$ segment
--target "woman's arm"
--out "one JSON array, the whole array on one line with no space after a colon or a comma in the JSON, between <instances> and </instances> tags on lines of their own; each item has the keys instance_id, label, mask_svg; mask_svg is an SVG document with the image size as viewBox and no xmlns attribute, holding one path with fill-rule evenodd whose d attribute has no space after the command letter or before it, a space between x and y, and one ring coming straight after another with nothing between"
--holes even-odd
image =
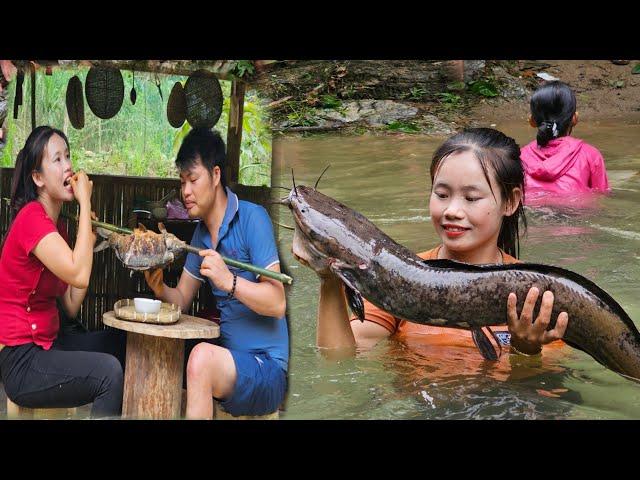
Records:
<instances>
[{"instance_id":1,"label":"woman's arm","mask_svg":"<svg viewBox=\"0 0 640 480\"><path fill-rule=\"evenodd\" d=\"M80 208L78 231L73 251L58 232L52 232L44 236L32 250L33 254L57 277L66 283L79 289L87 289L89 282L93 259L93 247L97 235L92 231L91 218L91 206L90 201L92 189L92 184L84 172L80 172L70 180Z\"/></svg>"},{"instance_id":2,"label":"woman's arm","mask_svg":"<svg viewBox=\"0 0 640 480\"><path fill-rule=\"evenodd\" d=\"M321 348L346 350L355 353L356 347L371 348L381 340L390 336L390 331L376 323L366 320L362 322L358 320L350 321L347 309L347 305L341 281L333 274L320 276L321 283L317 322L317 345Z\"/></svg>"},{"instance_id":3,"label":"woman's arm","mask_svg":"<svg viewBox=\"0 0 640 480\"><path fill-rule=\"evenodd\" d=\"M80 307L86 295L88 289L82 289L74 287L69 285L65 293L61 298L61 303L64 310L67 315L71 318L75 318L80 310Z\"/></svg>"},{"instance_id":4,"label":"woman's arm","mask_svg":"<svg viewBox=\"0 0 640 480\"><path fill-rule=\"evenodd\" d=\"M590 165L591 169L590 187L595 190L603 192L609 192L610 188L605 164L604 159L600 153L600 152L596 150L597 155L592 160Z\"/></svg>"}]
</instances>

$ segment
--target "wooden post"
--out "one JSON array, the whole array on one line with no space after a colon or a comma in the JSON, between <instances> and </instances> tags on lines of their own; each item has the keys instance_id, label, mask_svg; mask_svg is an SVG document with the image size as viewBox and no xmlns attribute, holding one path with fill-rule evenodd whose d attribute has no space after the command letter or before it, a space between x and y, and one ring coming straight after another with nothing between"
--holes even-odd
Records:
<instances>
[{"instance_id":1,"label":"wooden post","mask_svg":"<svg viewBox=\"0 0 640 480\"><path fill-rule=\"evenodd\" d=\"M137 333L127 332L126 367L124 382L123 418L152 419L177 419L180 415L184 359L184 339L158 337Z\"/></svg>"},{"instance_id":2,"label":"wooden post","mask_svg":"<svg viewBox=\"0 0 640 480\"><path fill-rule=\"evenodd\" d=\"M35 128L36 124L36 74L35 65L31 64L31 116L32 132Z\"/></svg>"},{"instance_id":3,"label":"wooden post","mask_svg":"<svg viewBox=\"0 0 640 480\"><path fill-rule=\"evenodd\" d=\"M227 160L228 164L227 175L227 183L232 184L237 183L239 179L239 168L241 147L242 135L243 115L244 99L246 86L244 82L237 80L233 80L231 91L229 116L227 140Z\"/></svg>"}]
</instances>

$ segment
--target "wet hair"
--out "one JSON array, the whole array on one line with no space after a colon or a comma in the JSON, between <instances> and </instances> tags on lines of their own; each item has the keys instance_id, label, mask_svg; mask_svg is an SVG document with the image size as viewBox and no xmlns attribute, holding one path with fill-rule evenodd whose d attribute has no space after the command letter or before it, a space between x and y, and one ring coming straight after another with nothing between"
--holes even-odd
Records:
<instances>
[{"instance_id":1,"label":"wet hair","mask_svg":"<svg viewBox=\"0 0 640 480\"><path fill-rule=\"evenodd\" d=\"M488 128L470 128L456 134L444 142L434 153L430 169L432 188L434 179L444 159L453 154L467 151L472 152L479 161L492 193L495 197L489 176L489 169L493 174L495 179L500 188L501 197L508 202L513 202L513 191L516 187L521 189L522 195L517 208L512 215L504 217L502 223L498 239L498 247L518 259L520 247L519 223L521 219L524 231L526 231L526 219L523 206L524 198L524 171L520 156L520 149L515 140L496 130Z\"/></svg>"},{"instance_id":2,"label":"wet hair","mask_svg":"<svg viewBox=\"0 0 640 480\"><path fill-rule=\"evenodd\" d=\"M24 205L38 198L37 187L32 178L32 172L37 171L41 171L42 163L46 147L49 141L54 134L59 135L65 142L68 150L69 148L69 142L65 134L60 130L47 126L39 126L32 131L26 140L24 146L17 155L16 161L11 184L10 202L12 218L17 214Z\"/></svg>"},{"instance_id":3,"label":"wet hair","mask_svg":"<svg viewBox=\"0 0 640 480\"><path fill-rule=\"evenodd\" d=\"M535 91L531 99L530 104L531 114L538 127L537 136L537 144L542 147L546 146L551 139L566 135L570 128L572 118L576 111L576 98L574 93L568 85L560 81L552 81L544 84Z\"/></svg>"},{"instance_id":4,"label":"wet hair","mask_svg":"<svg viewBox=\"0 0 640 480\"><path fill-rule=\"evenodd\" d=\"M226 180L225 176L226 164L226 156L225 145L219 133L205 128L194 128L186 135L178 152L175 162L177 168L181 171L187 170L194 166L198 158L210 174L215 166L220 167L220 177L223 188L226 187Z\"/></svg>"}]
</instances>

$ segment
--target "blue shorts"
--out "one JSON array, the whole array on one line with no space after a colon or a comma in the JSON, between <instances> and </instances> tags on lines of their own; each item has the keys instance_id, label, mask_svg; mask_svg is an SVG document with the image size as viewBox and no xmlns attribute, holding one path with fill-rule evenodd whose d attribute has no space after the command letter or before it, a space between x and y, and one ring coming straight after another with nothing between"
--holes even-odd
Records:
<instances>
[{"instance_id":1,"label":"blue shorts","mask_svg":"<svg viewBox=\"0 0 640 480\"><path fill-rule=\"evenodd\" d=\"M233 392L227 400L219 400L219 405L227 412L234 416L247 415L266 415L276 411L285 398L287 383L287 376L285 370L267 353L252 353L233 350L229 350L233 357L237 373L237 377Z\"/></svg>"}]
</instances>

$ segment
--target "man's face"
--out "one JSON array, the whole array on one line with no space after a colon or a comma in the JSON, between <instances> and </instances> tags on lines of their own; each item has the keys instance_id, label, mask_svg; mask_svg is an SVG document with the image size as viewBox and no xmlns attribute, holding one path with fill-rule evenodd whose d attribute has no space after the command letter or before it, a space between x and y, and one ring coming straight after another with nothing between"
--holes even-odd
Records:
<instances>
[{"instance_id":1,"label":"man's face","mask_svg":"<svg viewBox=\"0 0 640 480\"><path fill-rule=\"evenodd\" d=\"M215 188L220 182L220 169L216 166L211 172L202 165L200 158L197 158L194 164L190 168L180 172L181 189L182 197L190 218L203 218L212 210L215 199Z\"/></svg>"}]
</instances>

